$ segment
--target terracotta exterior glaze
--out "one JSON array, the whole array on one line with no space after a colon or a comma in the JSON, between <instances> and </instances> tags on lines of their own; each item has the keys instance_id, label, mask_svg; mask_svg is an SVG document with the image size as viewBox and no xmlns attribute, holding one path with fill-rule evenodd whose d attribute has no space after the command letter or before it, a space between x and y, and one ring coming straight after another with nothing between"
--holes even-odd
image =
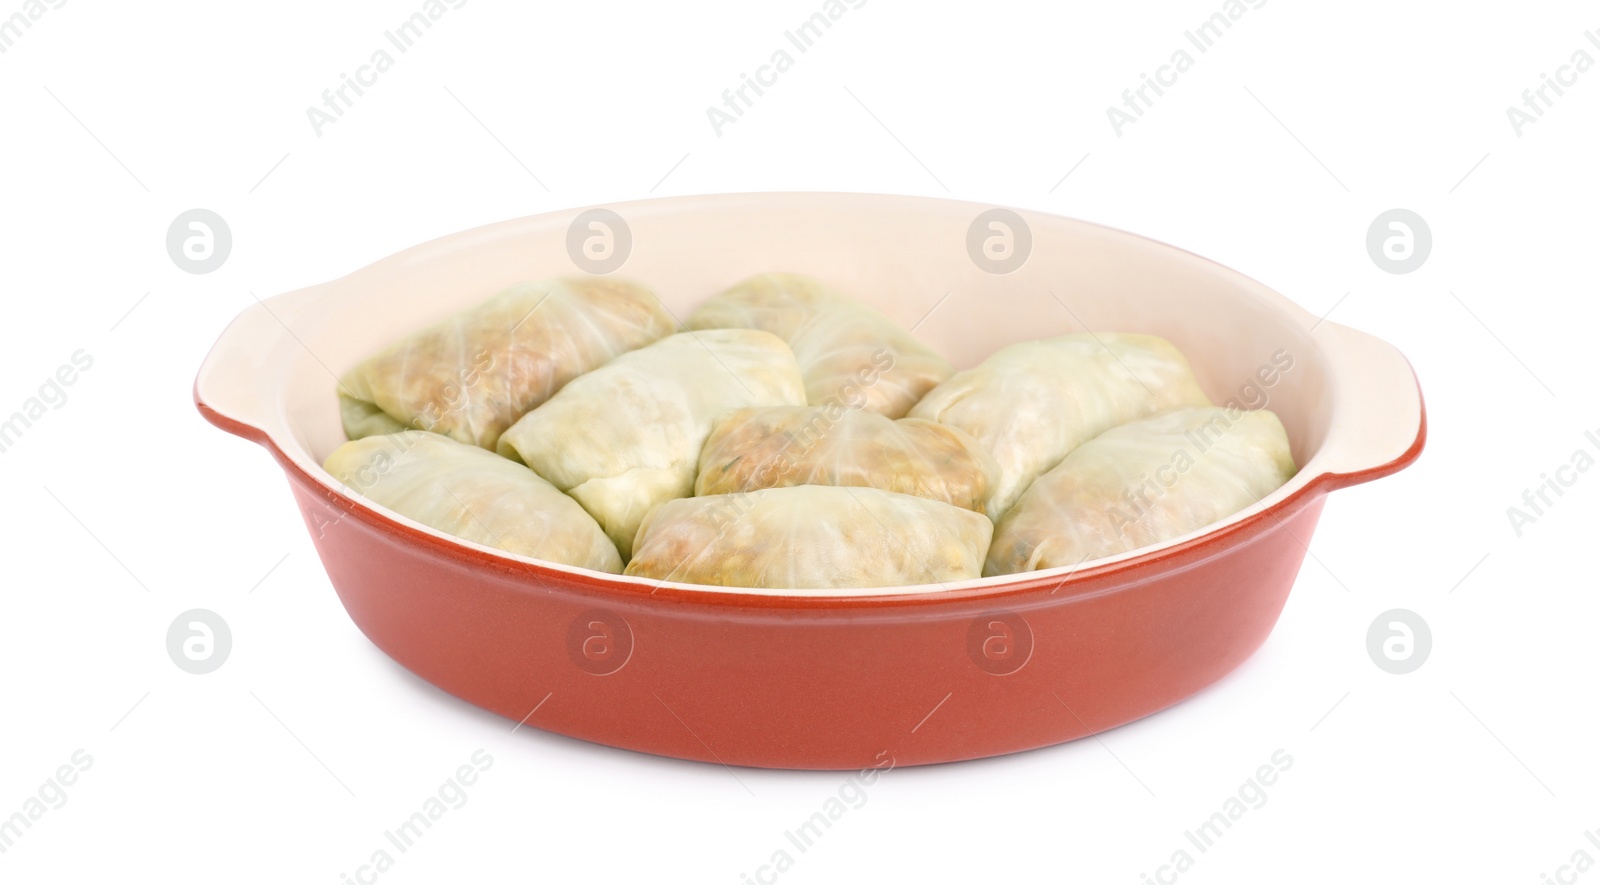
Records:
<instances>
[{"instance_id":1,"label":"terracotta exterior glaze","mask_svg":"<svg viewBox=\"0 0 1600 885\"><path fill-rule=\"evenodd\" d=\"M1205 532L1089 567L981 580L912 592L810 596L663 585L514 557L456 541L346 495L317 465L339 438L332 372L352 366L375 343L492 293L503 282L572 273L563 243L576 210L491 226L409 250L337 282L268 300L274 318L252 307L225 332L196 381L196 405L213 425L264 445L281 463L331 581L354 622L384 653L447 692L529 726L627 749L728 765L820 769L922 764L985 757L1068 741L1140 718L1191 696L1233 670L1263 643L1283 608L1329 491L1396 472L1420 456L1426 425L1420 393L1406 361L1383 342L1316 318L1250 280L1176 249L1081 222L1024 212L1035 253L1017 274L1000 276L974 268L963 246L967 224L988 207L942 200L849 194L774 194L658 200L612 207L631 227L636 255L620 272L657 289L675 314L754 267L817 274L911 325L947 289L977 292L920 335L965 367L1006 342L1089 327L1165 333L1186 350L1214 401L1226 401L1275 347L1295 355L1296 367L1268 392L1295 445L1299 476L1257 506ZM991 320L994 297L1049 287L1077 299L1065 313ZM368 339L341 344L340 325L364 322L401 275L419 287ZM881 232L868 270L837 254L853 224ZM738 237L749 240L674 258L697 238ZM923 267L927 285L883 291L908 266ZM446 305L429 305L425 287L475 274L452 288ZM695 264L756 252L709 276ZM836 221L837 230L809 231L802 222ZM1096 292L1131 292L1112 306ZM789 243L763 245L786 229Z\"/></svg>"}]
</instances>

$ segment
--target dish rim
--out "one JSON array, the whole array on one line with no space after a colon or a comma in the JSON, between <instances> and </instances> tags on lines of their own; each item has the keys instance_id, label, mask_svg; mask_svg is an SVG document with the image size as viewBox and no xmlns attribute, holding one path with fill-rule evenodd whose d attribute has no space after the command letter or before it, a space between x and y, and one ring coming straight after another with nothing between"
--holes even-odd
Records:
<instances>
[{"instance_id":1,"label":"dish rim","mask_svg":"<svg viewBox=\"0 0 1600 885\"><path fill-rule=\"evenodd\" d=\"M1417 430L1407 449L1385 462L1352 470L1314 469L1327 448L1327 439L1289 481L1264 498L1224 519L1161 543L1076 565L938 584L820 590L741 588L658 580L609 573L524 556L452 536L386 509L352 492L326 472L308 451L303 465L270 431L211 406L202 392L203 381L220 356L229 334L249 313L280 299L338 285L376 266L403 261L440 248L447 241L468 240L492 231L589 208L580 207L503 220L435 238L378 259L338 278L268 298L238 314L205 357L191 392L199 413L214 426L265 447L293 479L318 490L344 514L339 519L355 517L398 538L403 543L428 549L468 565L506 570L535 582L557 578L600 594L727 607L811 609L925 605L983 601L999 602L1052 585L1051 596L1061 600L1086 598L1134 585L1122 584L1092 589L1115 575L1182 561L1191 566L1223 553L1267 525L1337 489L1378 479L1400 471L1419 458L1427 437L1426 403L1414 370L1406 362L1417 397ZM1088 226L1177 255L1210 271L1226 273L1281 311L1309 313L1276 290L1227 266L1186 249L1140 234L1055 213L1027 210L1027 214ZM775 192L692 195L603 204L618 210L673 202L850 198L925 202L988 209L988 204L935 197L849 192ZM1337 323L1319 321L1319 325L1357 335L1366 335ZM1327 432L1331 440L1341 422L1333 414ZM279 390L273 402L281 408L286 401Z\"/></svg>"}]
</instances>

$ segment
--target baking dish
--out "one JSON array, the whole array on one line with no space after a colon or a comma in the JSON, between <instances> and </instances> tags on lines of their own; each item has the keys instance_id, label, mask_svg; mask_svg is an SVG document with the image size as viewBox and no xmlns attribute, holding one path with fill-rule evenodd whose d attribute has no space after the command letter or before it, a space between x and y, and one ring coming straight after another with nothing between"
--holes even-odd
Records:
<instances>
[{"instance_id":1,"label":"baking dish","mask_svg":"<svg viewBox=\"0 0 1600 885\"><path fill-rule=\"evenodd\" d=\"M1420 456L1426 416L1415 374L1398 350L1376 338L1317 317L1247 277L1182 250L1120 231L1052 215L947 200L866 194L784 193L669 198L545 214L466 231L406 250L334 281L270 298L246 310L225 330L197 374L194 401L212 424L264 446L282 466L332 584L356 625L386 654L441 689L525 725L622 748L729 765L817 769L852 769L973 759L1059 743L1115 727L1184 700L1228 673L1261 646L1285 604L1328 492L1396 472ZM575 274L594 267L589 234L602 237L608 271L644 282L679 319L708 296L751 274L783 269L820 278L880 308L964 368L1010 342L1078 331L1128 330L1164 335L1187 354L1212 400L1273 409L1284 420L1300 472L1286 486L1231 519L1156 547L1066 568L936 586L799 594L653 582L536 561L458 540L347 495L319 464L342 441L334 378L384 344L521 280Z\"/></svg>"}]
</instances>

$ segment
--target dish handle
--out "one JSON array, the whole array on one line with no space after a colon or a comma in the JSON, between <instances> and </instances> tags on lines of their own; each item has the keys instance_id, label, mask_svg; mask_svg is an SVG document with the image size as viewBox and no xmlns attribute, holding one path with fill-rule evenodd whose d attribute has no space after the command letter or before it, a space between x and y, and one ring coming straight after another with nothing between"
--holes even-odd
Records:
<instances>
[{"instance_id":1,"label":"dish handle","mask_svg":"<svg viewBox=\"0 0 1600 885\"><path fill-rule=\"evenodd\" d=\"M291 324L322 293L320 285L276 296L246 308L224 330L204 360L196 376L193 389L194 404L205 419L221 429L257 443L266 444L273 416L282 410L280 371L285 362L279 355L283 348L301 346Z\"/></svg>"},{"instance_id":2,"label":"dish handle","mask_svg":"<svg viewBox=\"0 0 1600 885\"><path fill-rule=\"evenodd\" d=\"M1323 475L1319 480L1330 488L1344 488L1392 474L1412 464L1420 455L1426 440L1426 411L1418 378L1406 357L1392 345L1372 335L1331 322L1325 322L1312 332L1328 358L1334 399L1328 435L1317 457Z\"/></svg>"}]
</instances>

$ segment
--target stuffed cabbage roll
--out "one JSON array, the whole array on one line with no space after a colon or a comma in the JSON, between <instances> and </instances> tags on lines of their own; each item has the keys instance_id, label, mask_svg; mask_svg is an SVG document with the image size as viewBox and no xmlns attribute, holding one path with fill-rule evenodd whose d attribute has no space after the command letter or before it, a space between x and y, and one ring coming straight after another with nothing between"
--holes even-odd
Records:
<instances>
[{"instance_id":1,"label":"stuffed cabbage roll","mask_svg":"<svg viewBox=\"0 0 1600 885\"><path fill-rule=\"evenodd\" d=\"M920 419L891 419L873 412L802 406L744 409L726 414L716 425L701 453L695 495L714 495L802 485L869 487L932 499L982 513L998 473L994 459L967 434L955 428Z\"/></svg>"},{"instance_id":2,"label":"stuffed cabbage roll","mask_svg":"<svg viewBox=\"0 0 1600 885\"><path fill-rule=\"evenodd\" d=\"M1004 347L976 367L958 373L927 394L911 411L910 416L938 421L966 431L997 459L1001 475L988 513L997 518L1006 512L1034 479L1051 468L1076 447L1115 426L1175 408L1209 406L1184 356L1165 339L1149 335L1106 333L1078 333Z\"/></svg>"},{"instance_id":3,"label":"stuffed cabbage roll","mask_svg":"<svg viewBox=\"0 0 1600 885\"><path fill-rule=\"evenodd\" d=\"M341 413L347 436L354 439L407 427L434 431L493 451L501 432L579 375L672 332L676 323L652 292L634 283L598 277L519 283L482 304L407 337L355 367L340 380Z\"/></svg>"},{"instance_id":4,"label":"stuffed cabbage roll","mask_svg":"<svg viewBox=\"0 0 1600 885\"><path fill-rule=\"evenodd\" d=\"M1273 412L1205 408L1179 410L1117 427L1080 446L1032 484L1014 508L998 522L984 574L997 575L1077 564L1155 544L1217 522L1256 502L1287 482L1296 471L1283 425Z\"/></svg>"},{"instance_id":5,"label":"stuffed cabbage roll","mask_svg":"<svg viewBox=\"0 0 1600 885\"><path fill-rule=\"evenodd\" d=\"M341 393L339 397L342 426L348 439L355 440L371 436L400 432L409 429L407 425L380 409L373 403L352 398Z\"/></svg>"},{"instance_id":6,"label":"stuffed cabbage roll","mask_svg":"<svg viewBox=\"0 0 1600 885\"><path fill-rule=\"evenodd\" d=\"M826 590L951 582L979 577L994 524L981 514L933 500L869 488L794 486L739 494L686 498L668 502L654 511L640 528L634 556L624 573L653 579L726 586L774 589Z\"/></svg>"},{"instance_id":7,"label":"stuffed cabbage roll","mask_svg":"<svg viewBox=\"0 0 1600 885\"><path fill-rule=\"evenodd\" d=\"M344 443L325 460L325 469L350 489L376 503L430 527L470 541L543 560L615 573L624 565L614 545L584 508L526 467L472 445L458 442L439 434L413 429Z\"/></svg>"},{"instance_id":8,"label":"stuffed cabbage roll","mask_svg":"<svg viewBox=\"0 0 1600 885\"><path fill-rule=\"evenodd\" d=\"M623 356L573 381L506 431L498 442L500 454L521 460L579 502L600 523L626 560L639 523L656 504L692 494L700 452L717 416L741 407L803 404L804 387L794 356L781 339L769 333L742 328L679 333Z\"/></svg>"},{"instance_id":9,"label":"stuffed cabbage roll","mask_svg":"<svg viewBox=\"0 0 1600 885\"><path fill-rule=\"evenodd\" d=\"M822 406L837 403L899 419L928 391L953 373L950 363L881 313L814 280L794 274L767 274L753 277L710 299L692 314L686 324L692 329L723 328L756 328L782 337L794 352L804 374L808 404Z\"/></svg>"}]
</instances>

